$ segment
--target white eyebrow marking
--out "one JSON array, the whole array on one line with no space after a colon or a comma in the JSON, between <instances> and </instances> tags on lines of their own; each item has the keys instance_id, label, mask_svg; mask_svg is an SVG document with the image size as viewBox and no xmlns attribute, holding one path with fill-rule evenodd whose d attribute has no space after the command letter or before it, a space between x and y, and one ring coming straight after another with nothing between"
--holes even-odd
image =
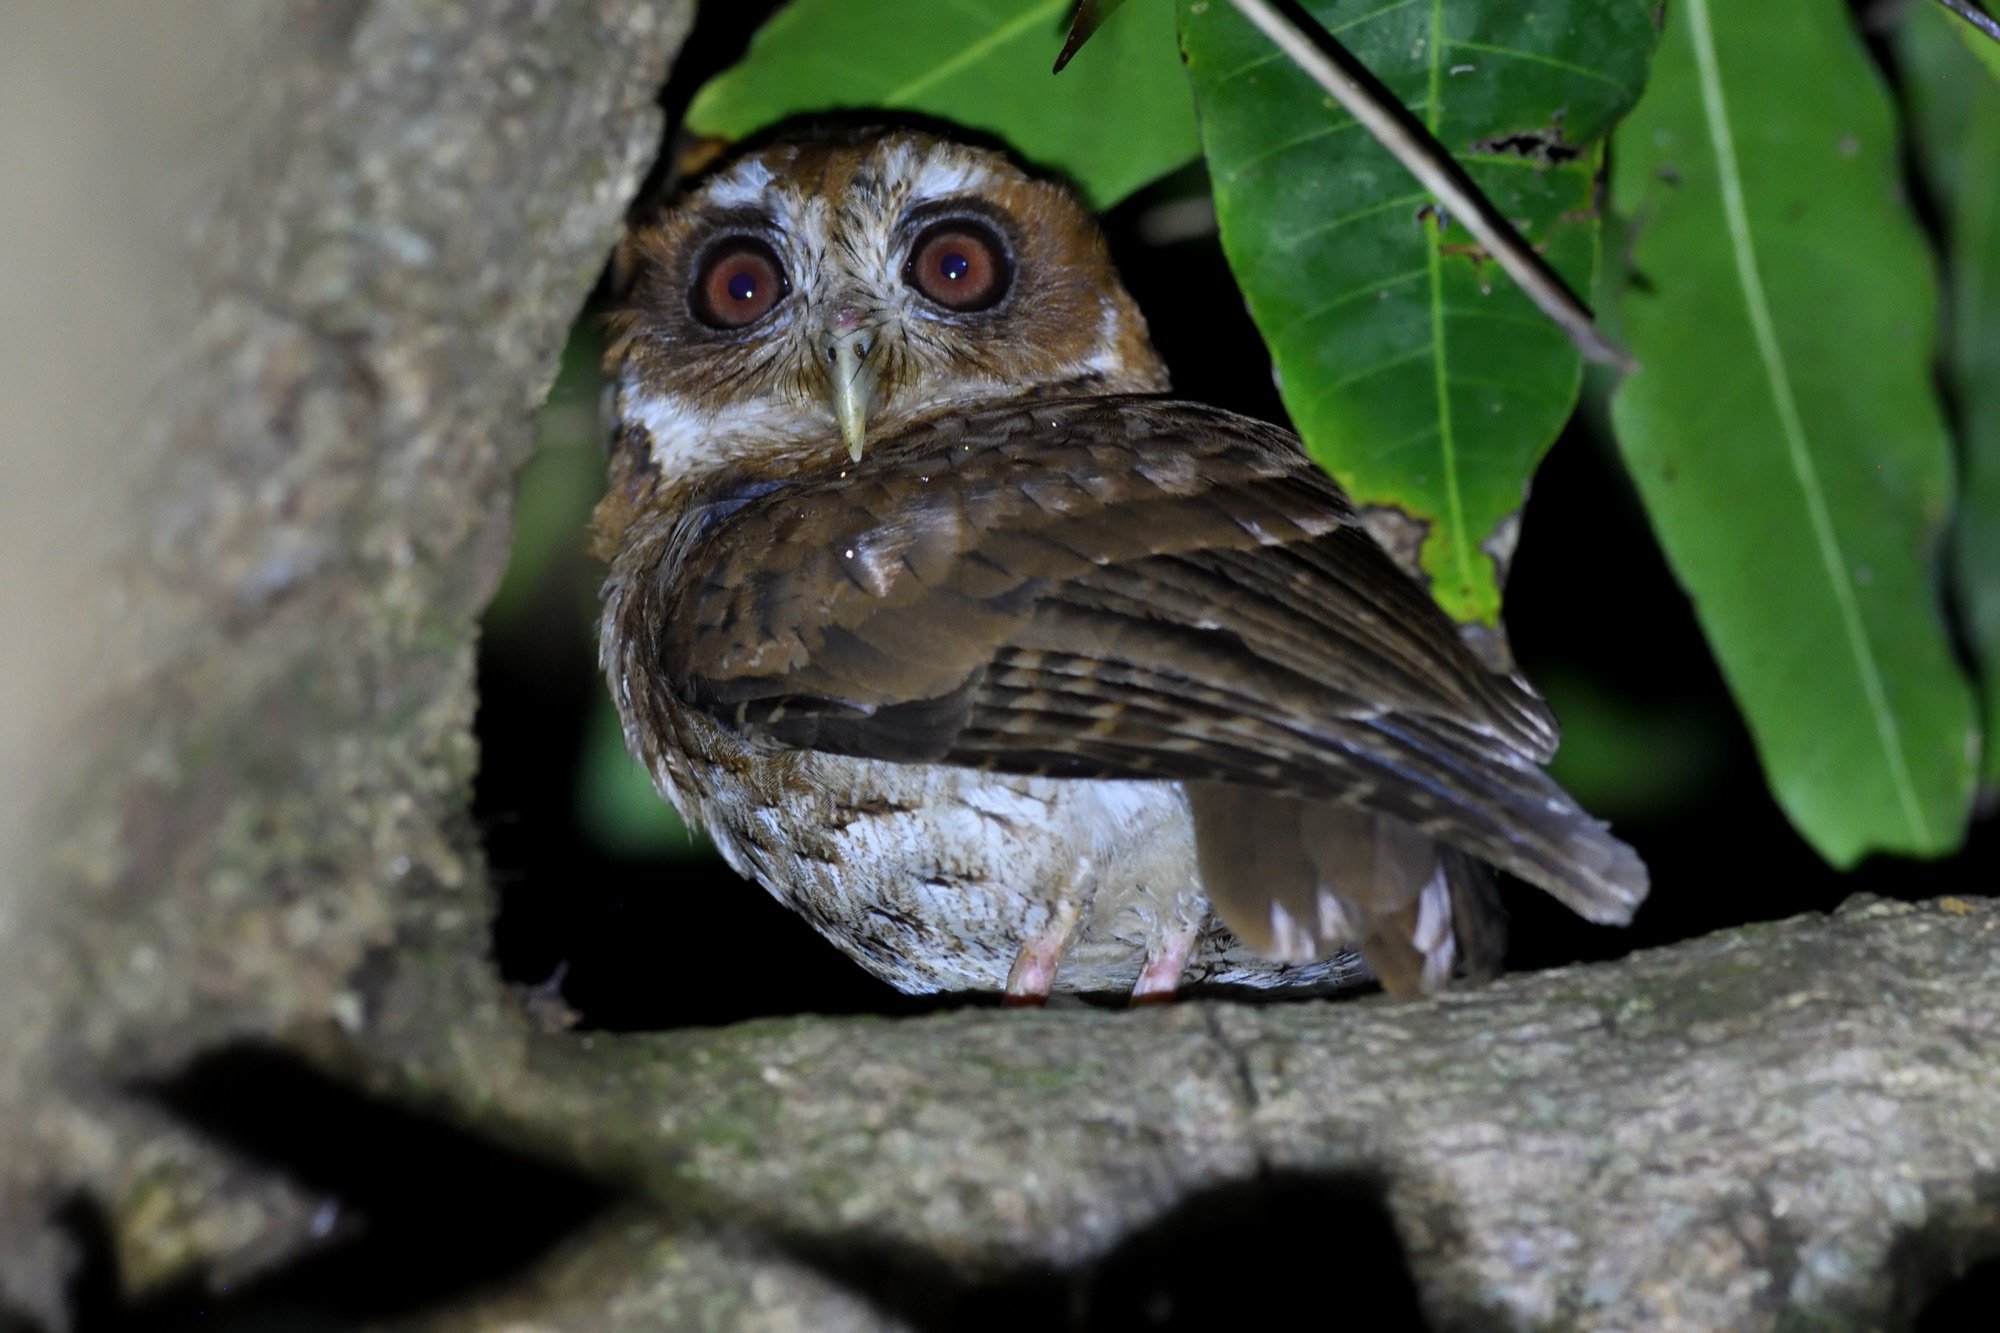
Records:
<instances>
[{"instance_id":1,"label":"white eyebrow marking","mask_svg":"<svg viewBox=\"0 0 2000 1333\"><path fill-rule=\"evenodd\" d=\"M881 157L881 170L886 181L903 187L910 201L919 203L991 186L1000 178L990 164L969 153L956 154L943 151L943 145L916 144L904 141L886 145Z\"/></svg>"},{"instance_id":2,"label":"white eyebrow marking","mask_svg":"<svg viewBox=\"0 0 2000 1333\"><path fill-rule=\"evenodd\" d=\"M989 174L969 163L941 161L934 157L922 165L913 182L913 194L922 199L931 199L965 192L989 180Z\"/></svg>"},{"instance_id":3,"label":"white eyebrow marking","mask_svg":"<svg viewBox=\"0 0 2000 1333\"><path fill-rule=\"evenodd\" d=\"M720 208L747 207L763 203L774 174L762 161L752 158L741 163L715 178L704 188L703 193L710 204Z\"/></svg>"}]
</instances>

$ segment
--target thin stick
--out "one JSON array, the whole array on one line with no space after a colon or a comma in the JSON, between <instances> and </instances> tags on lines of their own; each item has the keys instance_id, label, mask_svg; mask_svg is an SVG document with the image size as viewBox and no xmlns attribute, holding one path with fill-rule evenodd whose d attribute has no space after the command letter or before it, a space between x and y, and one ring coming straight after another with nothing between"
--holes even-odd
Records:
<instances>
[{"instance_id":1,"label":"thin stick","mask_svg":"<svg viewBox=\"0 0 2000 1333\"><path fill-rule=\"evenodd\" d=\"M1335 99L1437 199L1451 217L1461 222L1546 315L1554 321L1587 358L1630 372L1638 366L1630 354L1602 336L1590 311L1508 221L1502 217L1441 146L1397 104L1388 104L1336 61L1336 57L1358 67L1360 63L1328 33L1302 29L1266 0L1232 0L1236 8Z\"/></svg>"},{"instance_id":2,"label":"thin stick","mask_svg":"<svg viewBox=\"0 0 2000 1333\"><path fill-rule=\"evenodd\" d=\"M1975 0L1939 0L1945 7L1997 42L2000 42L2000 20L1987 13Z\"/></svg>"}]
</instances>

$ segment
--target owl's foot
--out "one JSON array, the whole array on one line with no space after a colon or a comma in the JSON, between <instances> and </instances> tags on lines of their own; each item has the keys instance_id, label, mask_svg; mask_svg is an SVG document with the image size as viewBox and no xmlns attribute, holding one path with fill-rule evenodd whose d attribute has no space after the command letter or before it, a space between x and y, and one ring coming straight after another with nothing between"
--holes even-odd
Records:
<instances>
[{"instance_id":1,"label":"owl's foot","mask_svg":"<svg viewBox=\"0 0 2000 1333\"><path fill-rule=\"evenodd\" d=\"M1150 944L1140 973L1131 990L1129 1002L1134 1005L1165 1002L1173 999L1177 992L1185 969L1199 936L1199 929L1194 926L1183 926L1165 934Z\"/></svg>"},{"instance_id":2,"label":"owl's foot","mask_svg":"<svg viewBox=\"0 0 2000 1333\"><path fill-rule=\"evenodd\" d=\"M1038 1006L1046 1003L1052 991L1061 957L1081 915L1081 903L1067 900L1059 904L1040 933L1024 942L1011 966L1003 1002L1011 1006Z\"/></svg>"}]
</instances>

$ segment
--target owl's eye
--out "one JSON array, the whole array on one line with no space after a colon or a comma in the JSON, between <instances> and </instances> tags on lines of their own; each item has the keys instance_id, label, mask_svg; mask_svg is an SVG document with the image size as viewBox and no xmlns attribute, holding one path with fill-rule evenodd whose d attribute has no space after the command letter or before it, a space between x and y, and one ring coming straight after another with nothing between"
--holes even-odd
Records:
<instances>
[{"instance_id":1,"label":"owl's eye","mask_svg":"<svg viewBox=\"0 0 2000 1333\"><path fill-rule=\"evenodd\" d=\"M690 293L692 311L702 323L723 330L742 328L764 317L789 290L789 283L779 260L768 244L754 237L742 236L728 238L714 247L703 261Z\"/></svg>"},{"instance_id":2,"label":"owl's eye","mask_svg":"<svg viewBox=\"0 0 2000 1333\"><path fill-rule=\"evenodd\" d=\"M1004 245L992 229L979 221L961 218L940 221L925 229L914 242L905 269L905 281L929 300L950 311L965 313L992 308L1007 292L1013 273Z\"/></svg>"}]
</instances>

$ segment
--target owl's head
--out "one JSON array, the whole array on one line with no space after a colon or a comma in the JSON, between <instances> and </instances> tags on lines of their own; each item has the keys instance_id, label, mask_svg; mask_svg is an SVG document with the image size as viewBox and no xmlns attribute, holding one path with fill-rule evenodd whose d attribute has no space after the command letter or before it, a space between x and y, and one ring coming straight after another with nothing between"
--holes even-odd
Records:
<instances>
[{"instance_id":1,"label":"owl's head","mask_svg":"<svg viewBox=\"0 0 2000 1333\"><path fill-rule=\"evenodd\" d=\"M627 286L608 358L618 425L652 469L673 478L731 463L776 463L788 458L862 456L865 444L937 411L1031 394L1149 392L1166 389L1166 373L1149 343L1143 318L1117 278L1093 218L1064 187L1028 176L1000 154L910 130L780 141L723 167L627 240L619 258Z\"/></svg>"}]
</instances>

